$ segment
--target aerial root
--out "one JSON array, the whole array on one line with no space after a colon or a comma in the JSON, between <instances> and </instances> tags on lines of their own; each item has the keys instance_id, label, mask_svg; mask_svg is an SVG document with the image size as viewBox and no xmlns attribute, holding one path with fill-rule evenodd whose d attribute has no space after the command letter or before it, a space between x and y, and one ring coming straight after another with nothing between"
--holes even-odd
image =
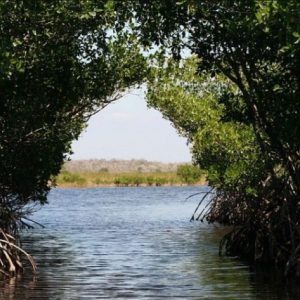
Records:
<instances>
[{"instance_id":1,"label":"aerial root","mask_svg":"<svg viewBox=\"0 0 300 300\"><path fill-rule=\"evenodd\" d=\"M21 254L27 258L31 265L34 274L36 272L37 268L35 263L32 257L26 252L16 244L17 242L15 238L11 235L6 233L0 228L0 273L6 276L14 276L18 272L24 270L21 260Z\"/></svg>"}]
</instances>

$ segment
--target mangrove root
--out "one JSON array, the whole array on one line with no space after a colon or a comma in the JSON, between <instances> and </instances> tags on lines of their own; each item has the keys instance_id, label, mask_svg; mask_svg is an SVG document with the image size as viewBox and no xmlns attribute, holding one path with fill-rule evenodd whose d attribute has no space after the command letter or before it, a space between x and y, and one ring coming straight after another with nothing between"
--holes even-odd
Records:
<instances>
[{"instance_id":1,"label":"mangrove root","mask_svg":"<svg viewBox=\"0 0 300 300\"><path fill-rule=\"evenodd\" d=\"M0 273L6 276L14 276L18 272L23 270L23 266L21 260L21 256L25 256L27 258L31 265L33 273L36 273L37 268L35 263L33 259L30 255L17 245L17 241L14 237L0 229Z\"/></svg>"}]
</instances>

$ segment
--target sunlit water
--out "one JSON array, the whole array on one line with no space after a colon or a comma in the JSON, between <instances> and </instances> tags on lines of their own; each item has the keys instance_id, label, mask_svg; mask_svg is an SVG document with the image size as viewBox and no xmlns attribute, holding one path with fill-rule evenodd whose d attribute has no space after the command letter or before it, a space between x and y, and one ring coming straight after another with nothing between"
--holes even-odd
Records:
<instances>
[{"instance_id":1,"label":"sunlit water","mask_svg":"<svg viewBox=\"0 0 300 300\"><path fill-rule=\"evenodd\" d=\"M155 188L106 188L84 189L56 189L50 193L49 204L33 215L33 219L45 225L46 229L38 228L23 234L23 247L33 255L38 265L38 273L34 278L28 269L22 277L2 282L0 288L0 299L142 299L297 299L295 290L276 283L268 272L257 274L237 259L218 256L218 241L224 232L222 228L197 222L188 222L199 199L196 197L184 202L185 198L208 187L159 187Z\"/></svg>"}]
</instances>

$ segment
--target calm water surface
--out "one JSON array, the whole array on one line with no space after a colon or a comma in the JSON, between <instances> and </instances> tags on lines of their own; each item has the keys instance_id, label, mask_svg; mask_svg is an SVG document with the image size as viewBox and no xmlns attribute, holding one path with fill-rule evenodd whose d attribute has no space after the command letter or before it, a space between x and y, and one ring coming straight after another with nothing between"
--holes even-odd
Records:
<instances>
[{"instance_id":1,"label":"calm water surface","mask_svg":"<svg viewBox=\"0 0 300 300\"><path fill-rule=\"evenodd\" d=\"M218 242L225 229L197 222L188 222L199 199L195 198L184 202L185 197L208 187L158 187L156 188L106 188L84 189L57 189L52 191L49 198L50 204L34 214L33 219L45 225L45 229L38 228L23 234L23 247L33 255L38 264L38 274L33 278L29 271L18 278L2 282L0 288L0 299L142 299L296 299L297 288L285 288L274 280L271 273L256 273L236 259L218 256Z\"/></svg>"}]
</instances>

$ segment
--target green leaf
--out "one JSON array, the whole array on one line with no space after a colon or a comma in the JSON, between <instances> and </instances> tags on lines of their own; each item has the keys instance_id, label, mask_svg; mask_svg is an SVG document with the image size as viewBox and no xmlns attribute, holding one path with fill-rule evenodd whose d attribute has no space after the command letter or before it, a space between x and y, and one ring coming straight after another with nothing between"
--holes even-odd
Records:
<instances>
[{"instance_id":1,"label":"green leaf","mask_svg":"<svg viewBox=\"0 0 300 300\"><path fill-rule=\"evenodd\" d=\"M282 89L280 85L276 84L273 88L274 93L275 92L278 91Z\"/></svg>"},{"instance_id":2,"label":"green leaf","mask_svg":"<svg viewBox=\"0 0 300 300\"><path fill-rule=\"evenodd\" d=\"M181 5L185 4L188 0L184 0L176 2L176 5Z\"/></svg>"},{"instance_id":3,"label":"green leaf","mask_svg":"<svg viewBox=\"0 0 300 300\"><path fill-rule=\"evenodd\" d=\"M94 11L92 11L88 13L91 17L95 17L96 16L96 12Z\"/></svg>"},{"instance_id":4,"label":"green leaf","mask_svg":"<svg viewBox=\"0 0 300 300\"><path fill-rule=\"evenodd\" d=\"M22 44L22 41L19 39L15 39L12 44L13 44L14 47L16 47Z\"/></svg>"}]
</instances>

